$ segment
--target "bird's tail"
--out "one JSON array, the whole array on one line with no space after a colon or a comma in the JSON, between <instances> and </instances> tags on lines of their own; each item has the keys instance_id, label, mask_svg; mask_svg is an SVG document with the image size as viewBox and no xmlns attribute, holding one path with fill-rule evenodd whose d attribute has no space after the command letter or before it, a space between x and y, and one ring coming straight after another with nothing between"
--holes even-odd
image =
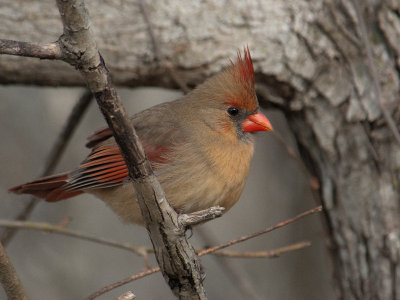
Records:
<instances>
[{"instance_id":1,"label":"bird's tail","mask_svg":"<svg viewBox=\"0 0 400 300\"><path fill-rule=\"evenodd\" d=\"M34 181L23 184L9 189L9 191L14 193L21 194L30 194L44 199L49 202L54 202L76 196L84 192L83 191L77 190L66 190L65 188L68 184L67 180L69 173L64 173L41 178Z\"/></svg>"}]
</instances>

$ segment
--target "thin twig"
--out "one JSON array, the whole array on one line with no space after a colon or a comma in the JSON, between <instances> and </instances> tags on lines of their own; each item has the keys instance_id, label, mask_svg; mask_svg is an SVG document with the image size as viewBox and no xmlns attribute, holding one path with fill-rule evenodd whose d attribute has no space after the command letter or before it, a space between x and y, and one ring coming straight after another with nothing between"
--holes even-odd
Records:
<instances>
[{"instance_id":1,"label":"thin twig","mask_svg":"<svg viewBox=\"0 0 400 300\"><path fill-rule=\"evenodd\" d=\"M71 138L88 107L92 99L92 95L89 90L86 89L81 96L73 108L54 144L46 160L43 171L41 172L41 176L47 176L54 170ZM27 220L35 207L40 200L32 196L24 208L15 219L20 221ZM2 235L1 241L5 247L8 244L16 233L16 229L6 229Z\"/></svg>"},{"instance_id":2,"label":"thin twig","mask_svg":"<svg viewBox=\"0 0 400 300\"><path fill-rule=\"evenodd\" d=\"M106 286L87 297L85 300L92 300L114 289L131 282L142 278L158 272L160 271L160 267L155 267L155 268L141 272L137 274L131 276L109 285Z\"/></svg>"},{"instance_id":3,"label":"thin twig","mask_svg":"<svg viewBox=\"0 0 400 300\"><path fill-rule=\"evenodd\" d=\"M99 237L94 236L86 233L74 230L69 229L62 226L39 222L22 221L4 220L0 220L0 227L4 227L18 229L38 230L50 233L57 233L57 234L69 236L93 242L114 247L130 251L142 256L144 251L149 252L147 248L140 246L129 245L111 240Z\"/></svg>"},{"instance_id":4,"label":"thin twig","mask_svg":"<svg viewBox=\"0 0 400 300\"><path fill-rule=\"evenodd\" d=\"M398 143L400 144L400 133L398 128L390 113L386 107L383 98L378 76L373 57L371 44L370 43L368 37L366 25L361 11L360 5L358 0L352 0L353 6L355 10L358 21L357 26L359 29L361 40L364 45L367 56L367 64L369 71L370 75L372 78L373 84L378 102L383 114L383 116L388 126L389 127Z\"/></svg>"},{"instance_id":5,"label":"thin twig","mask_svg":"<svg viewBox=\"0 0 400 300\"><path fill-rule=\"evenodd\" d=\"M285 221L279 223L275 225L258 232L235 239L221 245L209 248L198 253L198 256L202 256L213 253L222 249L230 246L247 240L265 233L269 232L287 225L292 223L306 216L322 211L322 206L318 206L318 207L311 209ZM157 267L150 270L145 271L121 280L115 283L105 286L101 290L97 291L84 300L92 300L101 295L123 285L155 273L161 270ZM296 250L296 247L293 247L293 250Z\"/></svg>"},{"instance_id":6,"label":"thin twig","mask_svg":"<svg viewBox=\"0 0 400 300\"><path fill-rule=\"evenodd\" d=\"M3 247L3 246L0 242L0 281L6 293L9 300L26 300L28 299L25 292L21 282Z\"/></svg>"},{"instance_id":7,"label":"thin twig","mask_svg":"<svg viewBox=\"0 0 400 300\"><path fill-rule=\"evenodd\" d=\"M305 248L310 246L312 244L311 243L307 241L297 243L293 244L272 250L268 251L261 251L255 252L247 251L241 252L226 250L214 252L213 254L217 256L220 256L232 258L269 258L278 257L283 254L289 252Z\"/></svg>"},{"instance_id":8,"label":"thin twig","mask_svg":"<svg viewBox=\"0 0 400 300\"><path fill-rule=\"evenodd\" d=\"M232 240L220 245L201 251L198 255L201 256L217 251L236 244L250 239L261 235L272 231L292 223L306 216L322 211L322 206L318 206L318 207L311 209L296 216L292 218L279 223L273 226L267 228L258 232L243 236L237 239Z\"/></svg>"},{"instance_id":9,"label":"thin twig","mask_svg":"<svg viewBox=\"0 0 400 300\"><path fill-rule=\"evenodd\" d=\"M18 220L24 220L28 219L32 212L35 207L40 200L38 198L34 197L29 197L29 200L22 210L17 216L15 219ZM1 237L1 243L3 243L5 247L6 247L15 235L17 231L15 230L17 229L11 229L7 228L3 233Z\"/></svg>"}]
</instances>

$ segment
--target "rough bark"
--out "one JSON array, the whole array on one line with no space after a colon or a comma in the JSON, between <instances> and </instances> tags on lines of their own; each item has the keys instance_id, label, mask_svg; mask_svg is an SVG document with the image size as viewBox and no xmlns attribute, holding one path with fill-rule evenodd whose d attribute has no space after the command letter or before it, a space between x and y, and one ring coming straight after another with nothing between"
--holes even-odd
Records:
<instances>
[{"instance_id":1,"label":"rough bark","mask_svg":"<svg viewBox=\"0 0 400 300\"><path fill-rule=\"evenodd\" d=\"M193 85L219 70L227 63L227 57L234 57L235 50L248 43L253 55L257 76L257 87L263 104L278 107L284 110L297 140L301 154L320 182L320 199L325 208L325 218L328 229L338 295L339 299L400 299L400 293L400 237L399 194L400 146L395 137L400 121L399 97L400 7L397 1L318 0L314 1L207 1L149 1L148 11L163 57L171 61L180 76ZM104 0L88 2L99 48L107 61L117 84L131 86L144 84L171 87L173 83L155 58L144 20L140 17L140 7L132 2ZM3 0L0 6L0 36L4 38L44 43L56 41L61 27L53 1L45 0L20 4L20 1ZM83 83L75 71L61 63L6 56L0 58L0 83L30 83L50 85L73 85ZM363 19L367 35L363 35ZM368 51L371 55L372 63L368 61Z\"/></svg>"},{"instance_id":2,"label":"rough bark","mask_svg":"<svg viewBox=\"0 0 400 300\"><path fill-rule=\"evenodd\" d=\"M293 76L298 79L300 89L296 87L296 96L285 104L289 110L287 114L304 156L308 157L310 164L320 180L322 202L326 209L326 218L329 228L339 299L400 299L399 258L400 243L399 210L399 189L400 145L395 136L398 132L400 117L398 92L399 88L398 44L399 6L393 3L365 2L361 5L354 1L326 1L312 24L305 29L296 29L302 49L313 63L314 69L308 74L304 74L304 69L288 64ZM363 20L367 26L367 44L363 39ZM372 52L372 66L368 62L368 50ZM388 127L392 120L395 125L394 131ZM384 110L389 113L389 119L384 117Z\"/></svg>"}]
</instances>

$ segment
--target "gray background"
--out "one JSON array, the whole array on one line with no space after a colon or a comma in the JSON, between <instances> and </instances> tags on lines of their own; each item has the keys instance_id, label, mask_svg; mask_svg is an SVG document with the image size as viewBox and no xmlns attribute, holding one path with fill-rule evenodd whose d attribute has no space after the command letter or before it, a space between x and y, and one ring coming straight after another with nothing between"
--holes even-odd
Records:
<instances>
[{"instance_id":1,"label":"gray background","mask_svg":"<svg viewBox=\"0 0 400 300\"><path fill-rule=\"evenodd\" d=\"M143 267L142 259L129 252L68 237L34 231L24 231L19 232L6 249L31 299L82 299L105 285L141 271ZM2 140L0 150L0 219L13 219L29 197L10 194L6 190L13 186L36 178L42 169L44 162L55 139L82 90L75 88L36 88L16 86L0 88L0 136ZM223 217L201 226L200 230L219 243L267 227L317 205L312 198L303 173L281 144L268 133L257 134L257 144L250 175L240 201ZM331 269L325 246L325 237L321 216L311 216L285 228L235 246L231 249L252 251L269 250L303 240L310 240L313 246L272 259L230 259L232 264L239 268L241 275L252 283L255 291L263 299L279 300L300 299L333 299L333 289L331 285ZM140 245L150 245L145 229L132 225L125 225L100 201L91 196L82 196L52 204L41 202L34 211L32 220L56 224L66 217L72 217L70 228L120 241ZM58 167L57 172L68 170L78 165L89 152L84 146L86 137L106 124L96 106L93 102L89 111L80 125ZM238 288L239 284L232 281L229 272L221 268L214 256L208 256L201 259L206 274L205 285L209 299L249 299ZM112 299L130 289L137 295L137 299L174 299L160 274L156 274L127 285L98 299ZM179 96L179 92L156 89L118 89L129 113L133 113L160 102L154 99L171 100ZM278 111L266 111L267 115L277 132L285 136L288 143L293 142L284 119ZM205 245L196 228L190 241L197 246ZM0 288L0 299L5 299L4 293Z\"/></svg>"}]
</instances>

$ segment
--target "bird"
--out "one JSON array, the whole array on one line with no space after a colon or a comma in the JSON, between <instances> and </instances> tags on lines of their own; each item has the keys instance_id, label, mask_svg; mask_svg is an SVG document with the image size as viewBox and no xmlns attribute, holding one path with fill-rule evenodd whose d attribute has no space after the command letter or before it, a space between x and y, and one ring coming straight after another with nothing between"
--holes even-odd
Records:
<instances>
[{"instance_id":1,"label":"bird","mask_svg":"<svg viewBox=\"0 0 400 300\"><path fill-rule=\"evenodd\" d=\"M160 104L133 115L130 120L140 139L147 157L172 207L179 213L190 213L216 206L224 207L226 212L237 202L244 188L254 150L254 132L273 130L271 123L260 110L255 90L254 68L249 48L245 47L243 51L238 50L236 62L231 61L227 67L198 86L189 93L176 100ZM95 132L89 137L86 146L92 150L84 161L76 168L71 171L45 177L13 187L8 191L19 194L30 194L44 199L48 202L54 202L73 197L83 193L89 193L102 200L125 222L144 225L133 185L130 181L127 167L110 129L106 127Z\"/></svg>"}]
</instances>

